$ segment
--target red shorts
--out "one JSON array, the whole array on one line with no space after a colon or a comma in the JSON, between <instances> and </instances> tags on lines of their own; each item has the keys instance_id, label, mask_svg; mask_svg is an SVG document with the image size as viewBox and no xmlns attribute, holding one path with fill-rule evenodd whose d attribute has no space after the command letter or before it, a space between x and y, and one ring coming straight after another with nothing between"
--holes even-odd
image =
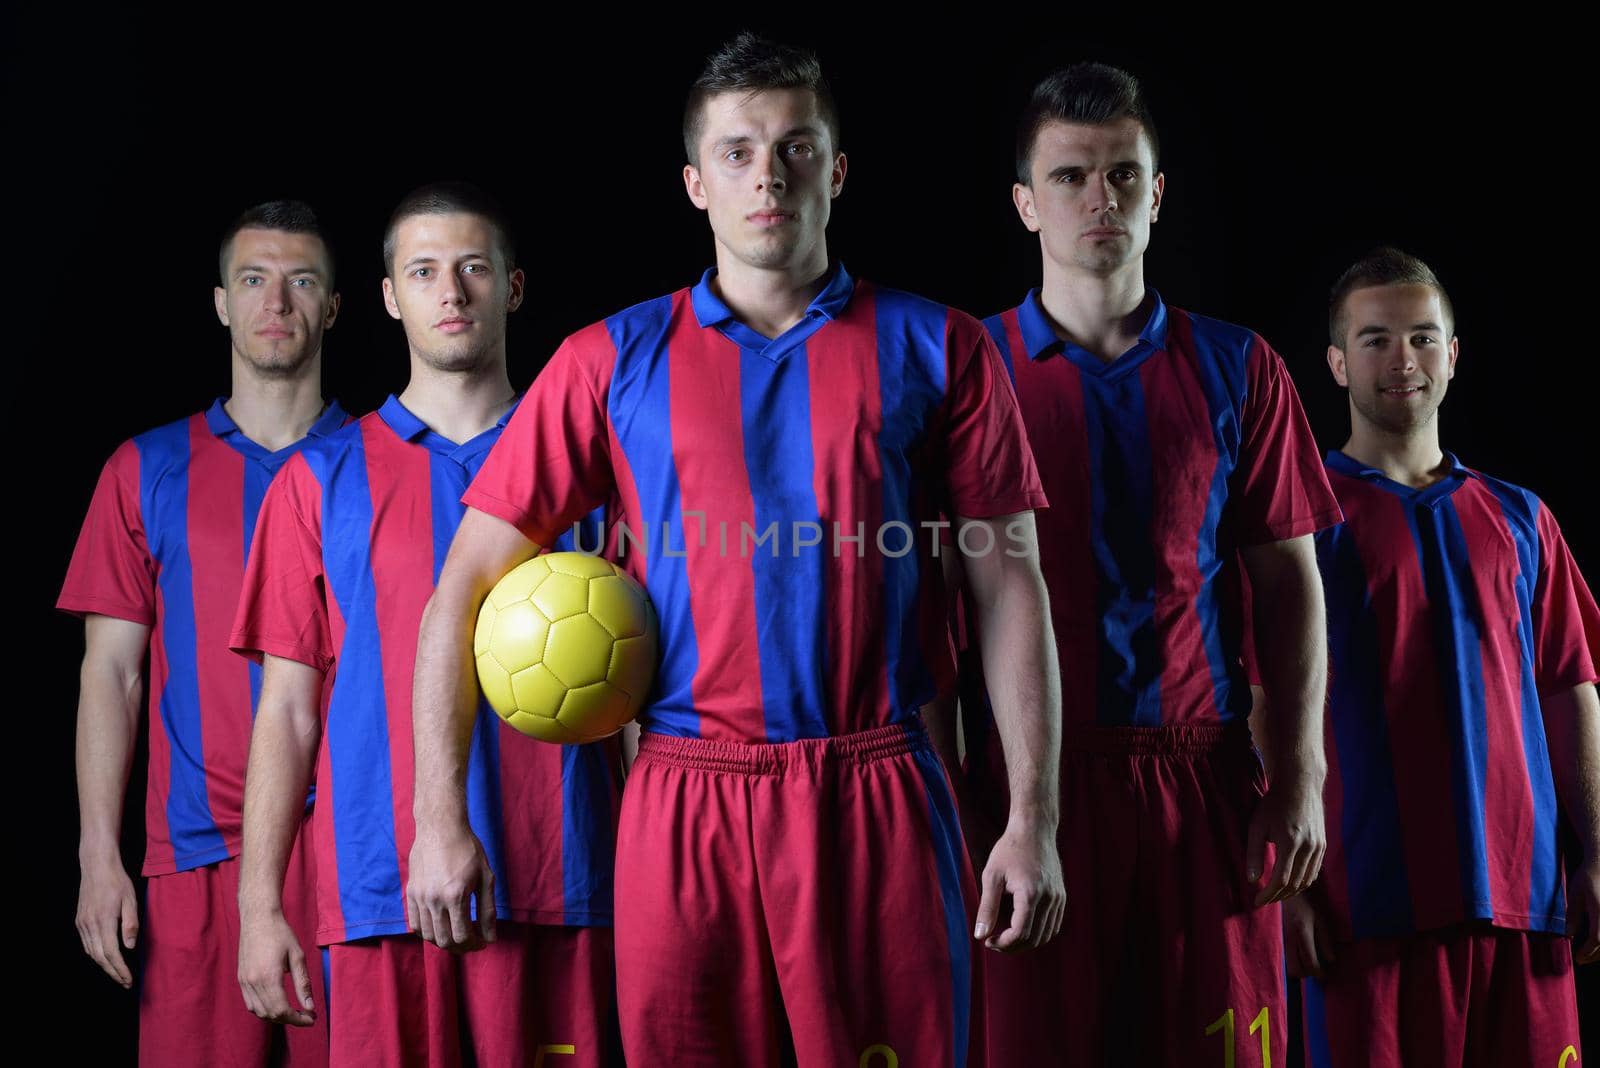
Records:
<instances>
[{"instance_id":1,"label":"red shorts","mask_svg":"<svg viewBox=\"0 0 1600 1068\"><path fill-rule=\"evenodd\" d=\"M317 966L315 881L309 819L303 821L289 859L282 895L282 908L306 955L318 1020L310 1027L285 1027L260 1020L246 1008L238 977L239 919L237 902L240 861L234 858L182 872L151 877L146 884L141 942L142 960L139 981L139 1061L141 1065L263 1065L283 1059L289 1065L320 1066L328 1063L328 1037L322 976ZM293 987L285 980L293 1004Z\"/></svg>"},{"instance_id":2,"label":"red shorts","mask_svg":"<svg viewBox=\"0 0 1600 1068\"><path fill-rule=\"evenodd\" d=\"M1258 886L1245 878L1248 822L1266 786L1261 765L1242 726L1097 729L1064 739L1059 845L1068 905L1062 934L1038 951L985 957L988 1055L990 1065L1095 1065L1188 1066L1230 1063L1245 1068L1262 1067L1264 1046L1282 1067L1287 1045L1280 908L1253 908Z\"/></svg>"},{"instance_id":3,"label":"red shorts","mask_svg":"<svg viewBox=\"0 0 1600 1068\"><path fill-rule=\"evenodd\" d=\"M971 974L974 887L944 771L919 721L849 735L768 745L743 745L645 734L624 793L617 849L616 898L618 992L625 1049L631 1064L769 1066L780 1062L781 1014L786 1015L799 1066L976 1066Z\"/></svg>"},{"instance_id":4,"label":"red shorts","mask_svg":"<svg viewBox=\"0 0 1600 1068\"><path fill-rule=\"evenodd\" d=\"M1528 1065L1540 1068L1579 1068L1581 1048L1570 944L1564 936L1479 927L1457 928L1400 939L1370 939L1339 946L1323 981L1307 979L1303 985L1307 1065L1311 1068L1342 1066L1417 1068Z\"/></svg>"},{"instance_id":5,"label":"red shorts","mask_svg":"<svg viewBox=\"0 0 1600 1068\"><path fill-rule=\"evenodd\" d=\"M446 1068L472 1063L486 1067L533 1065L539 1068L596 1068L609 1062L614 1052L612 934L609 928L522 924L500 921L496 941L480 950L459 954L439 949L412 935L384 936L330 945L326 950L330 993L331 1064L335 1066L405 1065Z\"/></svg>"}]
</instances>

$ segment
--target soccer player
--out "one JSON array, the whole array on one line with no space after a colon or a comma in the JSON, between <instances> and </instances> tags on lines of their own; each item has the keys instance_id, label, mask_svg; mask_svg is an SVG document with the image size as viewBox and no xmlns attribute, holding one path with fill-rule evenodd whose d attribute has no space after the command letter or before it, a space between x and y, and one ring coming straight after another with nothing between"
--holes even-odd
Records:
<instances>
[{"instance_id":1,"label":"soccer player","mask_svg":"<svg viewBox=\"0 0 1600 1068\"><path fill-rule=\"evenodd\" d=\"M1285 946L1290 973L1303 976L1308 1065L1577 1065L1580 1048L1572 962L1600 958L1600 708L1595 687L1600 650L1600 613L1551 513L1532 492L1474 471L1441 448L1437 413L1455 371L1459 349L1452 305L1434 273L1416 257L1385 247L1352 264L1331 290L1328 364L1350 400L1351 436L1325 463L1346 520L1315 538L1328 602L1331 683L1327 726L1329 847L1322 876L1310 893L1284 906ZM1558 829L1563 815L1574 834L1565 850Z\"/></svg>"},{"instance_id":2,"label":"soccer player","mask_svg":"<svg viewBox=\"0 0 1600 1068\"><path fill-rule=\"evenodd\" d=\"M569 337L535 383L466 496L469 508L428 611L417 656L418 830L412 886L443 944L462 938L483 858L463 819L472 615L493 581L615 490L622 524L637 539L625 561L645 581L661 621L662 660L622 807L617 858L618 993L627 1058L642 1065L774 1065L785 1013L800 1065L966 1065L971 1035L968 871L947 781L915 711L950 674L938 560L939 512L957 516L1000 688L995 695L1017 804L986 871L975 935L1008 950L1049 940L1064 906L1054 842L1058 692L1030 511L1044 504L1004 372L979 323L956 311L855 279L828 256L825 224L846 176L836 109L814 56L746 34L710 57L685 110L686 193L709 216L717 261L697 285L628 309Z\"/></svg>"},{"instance_id":3,"label":"soccer player","mask_svg":"<svg viewBox=\"0 0 1600 1068\"><path fill-rule=\"evenodd\" d=\"M1258 1047L1281 1063L1286 1040L1278 899L1302 890L1315 876L1322 851L1320 714L1324 679L1322 599L1309 534L1339 518L1292 383L1279 356L1254 332L1174 308L1146 284L1143 259L1164 193L1155 128L1134 77L1113 67L1086 63L1053 73L1036 87L1019 126L1014 204L1025 226L1040 237L1044 282L1017 307L986 321L1009 371L1051 506L1039 519L1040 549L1064 680L1060 850L1072 897L1062 938L1039 954L990 960L986 980L990 1063L1192 1065L1253 1058ZM1251 696L1240 665L1239 557L1254 586L1269 670L1265 686L1280 711L1270 736L1274 777L1269 791L1246 723ZM975 804L986 806L1005 795L999 775L985 774L979 745Z\"/></svg>"},{"instance_id":4,"label":"soccer player","mask_svg":"<svg viewBox=\"0 0 1600 1068\"><path fill-rule=\"evenodd\" d=\"M339 311L332 256L312 209L298 201L273 201L244 211L222 238L214 308L230 339L231 391L206 411L135 436L118 447L100 475L57 606L85 618L86 650L81 677L77 740L81 873L77 925L85 950L117 983L134 986L134 972L123 952L139 949L140 1064L265 1064L276 1036L224 992L236 981L238 860L247 751L260 673L226 652L257 510L276 470L306 445L331 435L348 417L321 397L321 341ZM140 689L149 685L149 749L143 918L119 851L119 831L138 725ZM311 934L313 871L299 828L307 800L303 791L294 801L284 843L291 856L282 900L286 921L303 936ZM287 1054L293 1063L326 1063L326 1027L322 1022L287 1034Z\"/></svg>"},{"instance_id":5,"label":"soccer player","mask_svg":"<svg viewBox=\"0 0 1600 1068\"><path fill-rule=\"evenodd\" d=\"M288 464L264 503L231 644L263 662L263 690L252 748L245 813L245 868L241 882L241 981L249 1007L264 1019L303 1020L310 982L301 944L280 916L279 891L298 801L316 769L315 839L319 857L318 941L329 988L332 1064L521 1064L564 1053L563 1064L603 1064L613 983L610 930L612 834L618 763L615 745L556 746L516 734L476 700L466 723L462 813L484 844L494 883L477 905L485 945L472 955L448 954L407 933L427 929L431 918L408 911L404 892L414 831L411 684L419 620L463 510L458 500L505 426L516 401L506 373L505 319L523 299L524 285L501 209L470 186L445 183L416 190L397 206L385 234L383 295L389 314L402 322L410 353L410 380L403 393ZM318 695L330 675L333 687L325 716L319 715ZM284 973L293 975L296 1000L285 997Z\"/></svg>"}]
</instances>

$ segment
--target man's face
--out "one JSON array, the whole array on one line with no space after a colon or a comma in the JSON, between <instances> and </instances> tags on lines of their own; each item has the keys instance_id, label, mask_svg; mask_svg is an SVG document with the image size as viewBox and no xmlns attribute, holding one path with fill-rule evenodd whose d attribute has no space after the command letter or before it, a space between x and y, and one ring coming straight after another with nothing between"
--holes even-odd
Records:
<instances>
[{"instance_id":1,"label":"man's face","mask_svg":"<svg viewBox=\"0 0 1600 1068\"><path fill-rule=\"evenodd\" d=\"M521 270L507 270L491 222L476 214L456 213L437 215L418 215L402 220L397 229L390 275L383 280L385 303L390 315L401 321L411 349L430 367L444 371L471 371L499 358L505 337L506 315L521 303L524 279Z\"/></svg>"},{"instance_id":2,"label":"man's face","mask_svg":"<svg viewBox=\"0 0 1600 1068\"><path fill-rule=\"evenodd\" d=\"M231 241L224 284L214 290L214 306L219 319L229 330L233 351L258 373L289 378L299 372L320 351L323 333L335 321L340 299L331 286L331 270L326 248L317 236L266 229L249 228L239 231Z\"/></svg>"},{"instance_id":3,"label":"man's face","mask_svg":"<svg viewBox=\"0 0 1600 1068\"><path fill-rule=\"evenodd\" d=\"M825 231L834 197L842 190L846 166L845 156L836 153L812 92L796 88L752 93L724 92L704 101L697 163L684 167L685 186L692 203L707 212L718 247L749 267L770 270L809 266L819 254L825 260Z\"/></svg>"},{"instance_id":4,"label":"man's face","mask_svg":"<svg viewBox=\"0 0 1600 1068\"><path fill-rule=\"evenodd\" d=\"M1347 389L1357 416L1382 431L1403 435L1428 424L1434 417L1453 376L1458 350L1457 340L1451 335L1437 291L1429 285L1397 284L1354 289L1345 299L1345 347L1330 346L1327 359L1336 381Z\"/></svg>"},{"instance_id":5,"label":"man's face","mask_svg":"<svg viewBox=\"0 0 1600 1068\"><path fill-rule=\"evenodd\" d=\"M1150 143L1137 119L1125 118L1101 126L1052 121L1040 129L1034 141L1029 184L1014 185L1014 203L1026 228L1041 235L1043 256L1056 266L1104 277L1140 259L1148 246L1151 223L1156 221L1165 178L1156 171Z\"/></svg>"}]
</instances>

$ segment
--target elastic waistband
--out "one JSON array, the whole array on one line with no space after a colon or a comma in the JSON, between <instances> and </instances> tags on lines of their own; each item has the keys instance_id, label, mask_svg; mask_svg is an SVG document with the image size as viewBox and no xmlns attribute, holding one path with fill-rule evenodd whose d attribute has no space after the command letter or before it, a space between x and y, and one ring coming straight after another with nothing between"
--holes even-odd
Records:
<instances>
[{"instance_id":1,"label":"elastic waistband","mask_svg":"<svg viewBox=\"0 0 1600 1068\"><path fill-rule=\"evenodd\" d=\"M1247 720L1241 719L1226 723L1190 724L1156 727L1092 727L1068 728L1064 733L1062 744L1063 752L1164 755L1169 754L1201 754L1236 746L1247 749L1251 744L1251 736Z\"/></svg>"},{"instance_id":2,"label":"elastic waistband","mask_svg":"<svg viewBox=\"0 0 1600 1068\"><path fill-rule=\"evenodd\" d=\"M932 748L921 718L913 718L901 723L850 734L777 743L752 744L672 736L649 732L641 735L637 760L696 770L750 774L780 774L795 765L813 766L825 762L864 764Z\"/></svg>"}]
</instances>

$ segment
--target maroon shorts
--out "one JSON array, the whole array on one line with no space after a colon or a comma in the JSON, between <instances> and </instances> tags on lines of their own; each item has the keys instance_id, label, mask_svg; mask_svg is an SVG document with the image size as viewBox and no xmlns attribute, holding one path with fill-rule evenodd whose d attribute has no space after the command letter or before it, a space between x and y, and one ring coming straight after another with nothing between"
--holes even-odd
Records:
<instances>
[{"instance_id":1,"label":"maroon shorts","mask_svg":"<svg viewBox=\"0 0 1600 1068\"><path fill-rule=\"evenodd\" d=\"M1260 762L1242 725L1093 730L1064 738L1060 848L1067 902L1063 931L1038 951L985 955L988 1055L990 1065L1262 1066L1264 1049L1281 1068L1287 1046L1280 907L1253 908L1259 885L1246 880L1246 832L1266 783Z\"/></svg>"},{"instance_id":2,"label":"maroon shorts","mask_svg":"<svg viewBox=\"0 0 1600 1068\"><path fill-rule=\"evenodd\" d=\"M946 776L919 721L843 736L766 745L741 745L645 734L623 796L616 871L618 996L629 1064L770 1066L779 1062L784 1013L800 1066L935 1067L977 1065L971 974L974 889Z\"/></svg>"},{"instance_id":3,"label":"maroon shorts","mask_svg":"<svg viewBox=\"0 0 1600 1068\"><path fill-rule=\"evenodd\" d=\"M469 954L444 951L411 935L384 936L327 946L330 992L331 1063L335 1066L410 1065L446 1068L472 1063L487 1068L530 1065L540 1068L596 1068L613 1058L612 1006L613 990L612 935L610 928L547 926L500 921L495 942Z\"/></svg>"},{"instance_id":4,"label":"maroon shorts","mask_svg":"<svg viewBox=\"0 0 1600 1068\"><path fill-rule=\"evenodd\" d=\"M1358 1066L1365 1068L1456 1068L1528 1065L1540 1068L1580 1068L1579 1022L1569 941L1563 936L1472 926L1422 934L1402 939L1367 939L1340 946L1323 980L1307 980L1303 984L1307 1067Z\"/></svg>"},{"instance_id":5,"label":"maroon shorts","mask_svg":"<svg viewBox=\"0 0 1600 1068\"><path fill-rule=\"evenodd\" d=\"M322 1066L328 1063L328 1037L322 976L317 965L314 859L308 818L303 822L290 856L282 894L283 912L300 941L312 982L317 1021L310 1027L285 1027L260 1020L246 1008L238 977L239 919L237 901L240 862L235 858L182 872L152 877L147 881L141 935L142 961L139 982L139 1060L141 1065L264 1065L281 1061L293 1066ZM294 1004L293 987L285 977Z\"/></svg>"}]
</instances>

